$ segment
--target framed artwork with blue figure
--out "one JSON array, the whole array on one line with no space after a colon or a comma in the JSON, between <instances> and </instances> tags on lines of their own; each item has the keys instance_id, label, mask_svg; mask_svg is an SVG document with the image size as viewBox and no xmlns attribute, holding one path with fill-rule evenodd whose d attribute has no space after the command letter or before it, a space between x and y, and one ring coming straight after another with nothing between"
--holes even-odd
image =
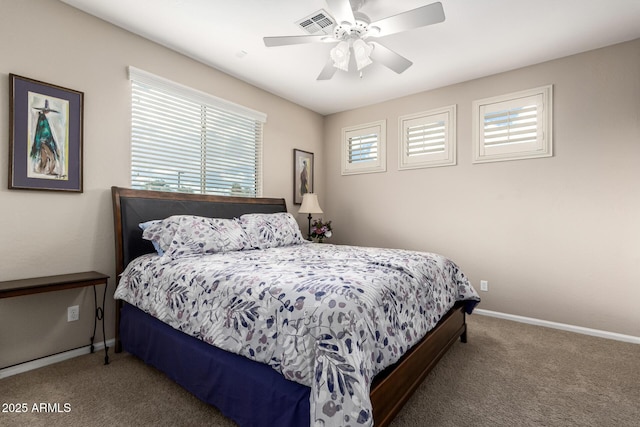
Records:
<instances>
[{"instance_id":1,"label":"framed artwork with blue figure","mask_svg":"<svg viewBox=\"0 0 640 427\"><path fill-rule=\"evenodd\" d=\"M313 191L314 153L303 151L298 149L294 149L294 204L298 205L302 203L303 195L306 193L312 193Z\"/></svg>"},{"instance_id":2,"label":"framed artwork with blue figure","mask_svg":"<svg viewBox=\"0 0 640 427\"><path fill-rule=\"evenodd\" d=\"M10 75L10 109L9 174L8 189L45 190L83 192L83 92L78 91L11 74Z\"/></svg>"}]
</instances>

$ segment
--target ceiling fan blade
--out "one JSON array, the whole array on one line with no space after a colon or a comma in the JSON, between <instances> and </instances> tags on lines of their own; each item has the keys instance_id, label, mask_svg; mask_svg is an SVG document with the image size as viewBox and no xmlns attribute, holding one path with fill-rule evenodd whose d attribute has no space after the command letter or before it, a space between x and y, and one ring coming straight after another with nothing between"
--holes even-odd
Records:
<instances>
[{"instance_id":1,"label":"ceiling fan blade","mask_svg":"<svg viewBox=\"0 0 640 427\"><path fill-rule=\"evenodd\" d=\"M429 25L445 21L444 11L441 2L437 2L376 21L371 23L369 27L378 27L380 30L376 37L380 37Z\"/></svg>"},{"instance_id":2,"label":"ceiling fan blade","mask_svg":"<svg viewBox=\"0 0 640 427\"><path fill-rule=\"evenodd\" d=\"M290 36L286 36L264 37L263 40L266 47L271 47L300 44L320 42L323 42L327 36L323 34L324 35L312 35Z\"/></svg>"},{"instance_id":3,"label":"ceiling fan blade","mask_svg":"<svg viewBox=\"0 0 640 427\"><path fill-rule=\"evenodd\" d=\"M378 62L384 65L399 74L403 72L413 64L412 62L397 53L377 42L373 42L374 48L370 55L370 57L373 61Z\"/></svg>"},{"instance_id":4,"label":"ceiling fan blade","mask_svg":"<svg viewBox=\"0 0 640 427\"><path fill-rule=\"evenodd\" d=\"M333 76L336 73L337 69L334 65L332 59L329 59L322 70L320 74L318 75L317 80L330 80Z\"/></svg>"},{"instance_id":5,"label":"ceiling fan blade","mask_svg":"<svg viewBox=\"0 0 640 427\"><path fill-rule=\"evenodd\" d=\"M338 25L343 22L354 23L355 20L351 4L349 0L326 0L330 12L335 19Z\"/></svg>"}]
</instances>

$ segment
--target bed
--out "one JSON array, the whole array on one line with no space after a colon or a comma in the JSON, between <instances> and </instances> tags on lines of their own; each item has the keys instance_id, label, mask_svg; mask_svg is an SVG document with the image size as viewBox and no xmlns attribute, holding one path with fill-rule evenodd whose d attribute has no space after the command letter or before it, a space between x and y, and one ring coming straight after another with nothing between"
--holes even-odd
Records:
<instances>
[{"instance_id":1,"label":"bed","mask_svg":"<svg viewBox=\"0 0 640 427\"><path fill-rule=\"evenodd\" d=\"M264 240L264 229L251 238L256 219L276 218L280 221L296 220L287 213L285 199L225 197L112 188L116 251L116 272L121 281L116 292L116 353L125 350L162 371L200 399L217 407L222 413L242 426L388 425L437 362L458 338L466 342L466 317L480 299L453 261L434 254L300 242ZM191 240L194 221L215 218L216 223L235 226L239 222L252 244L236 250L234 240L225 243L230 250L217 248L199 256L206 244L188 245L175 236L163 256L158 254L151 241L144 239L140 224L179 217L180 230L188 229ZM449 275L456 280L444 285L442 289L416 287L417 277L432 271L439 277ZM415 295L440 294L432 303L433 312L411 302ZM362 283L380 281L378 269L384 270L384 292L371 290ZM385 297L370 306L379 306L380 314L361 301L377 301L379 292ZM289 226L278 222L276 235ZM266 247L255 243L255 239L270 242ZM209 323L196 323L194 319L206 317ZM375 329L364 319L375 319ZM410 271L401 261L417 267ZM256 300L265 301L264 306L255 305ZM281 285L291 283L292 290Z\"/></svg>"}]
</instances>

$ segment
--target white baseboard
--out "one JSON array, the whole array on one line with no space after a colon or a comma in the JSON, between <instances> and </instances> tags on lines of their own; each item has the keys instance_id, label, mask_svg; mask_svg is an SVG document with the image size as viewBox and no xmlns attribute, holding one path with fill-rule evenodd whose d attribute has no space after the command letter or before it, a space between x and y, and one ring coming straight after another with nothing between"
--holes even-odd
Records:
<instances>
[{"instance_id":1,"label":"white baseboard","mask_svg":"<svg viewBox=\"0 0 640 427\"><path fill-rule=\"evenodd\" d=\"M0 379L25 372L56 363L69 359L90 353L90 346L88 346L75 349L27 362L2 369L0 369ZM94 352L99 352L104 350L104 344L101 340L99 343L94 343ZM107 340L107 345L110 349L114 349L115 339Z\"/></svg>"},{"instance_id":2,"label":"white baseboard","mask_svg":"<svg viewBox=\"0 0 640 427\"><path fill-rule=\"evenodd\" d=\"M499 318L529 324L546 327L598 337L637 344L640 344L640 337L593 329L577 326L538 319L492 311L481 309L474 309L473 313L476 314Z\"/></svg>"}]
</instances>

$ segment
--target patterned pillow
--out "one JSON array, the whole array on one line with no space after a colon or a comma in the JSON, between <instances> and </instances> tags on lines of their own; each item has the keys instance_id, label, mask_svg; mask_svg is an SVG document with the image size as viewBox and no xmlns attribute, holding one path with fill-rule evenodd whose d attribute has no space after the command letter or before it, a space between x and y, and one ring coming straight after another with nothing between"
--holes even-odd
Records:
<instances>
[{"instance_id":1,"label":"patterned pillow","mask_svg":"<svg viewBox=\"0 0 640 427\"><path fill-rule=\"evenodd\" d=\"M162 256L164 253L170 246L177 228L180 216L174 216L161 220L154 220L139 224L139 225L143 230L143 239L150 240L153 244L158 254Z\"/></svg>"},{"instance_id":2,"label":"patterned pillow","mask_svg":"<svg viewBox=\"0 0 640 427\"><path fill-rule=\"evenodd\" d=\"M248 237L250 242L250 246L257 249L262 249L306 243L294 218L290 213L282 212L270 214L246 214L241 216L238 220Z\"/></svg>"},{"instance_id":3,"label":"patterned pillow","mask_svg":"<svg viewBox=\"0 0 640 427\"><path fill-rule=\"evenodd\" d=\"M217 253L250 249L249 239L239 223L233 219L210 218L195 216L180 216L177 222L177 226L171 244L165 251L164 257L166 261L197 255Z\"/></svg>"},{"instance_id":4,"label":"patterned pillow","mask_svg":"<svg viewBox=\"0 0 640 427\"><path fill-rule=\"evenodd\" d=\"M139 228L143 231L150 227L151 226L161 222L161 220L152 220L141 223L139 223ZM156 241L152 240L152 243L158 255L162 256L164 252L160 247L159 243Z\"/></svg>"}]
</instances>

